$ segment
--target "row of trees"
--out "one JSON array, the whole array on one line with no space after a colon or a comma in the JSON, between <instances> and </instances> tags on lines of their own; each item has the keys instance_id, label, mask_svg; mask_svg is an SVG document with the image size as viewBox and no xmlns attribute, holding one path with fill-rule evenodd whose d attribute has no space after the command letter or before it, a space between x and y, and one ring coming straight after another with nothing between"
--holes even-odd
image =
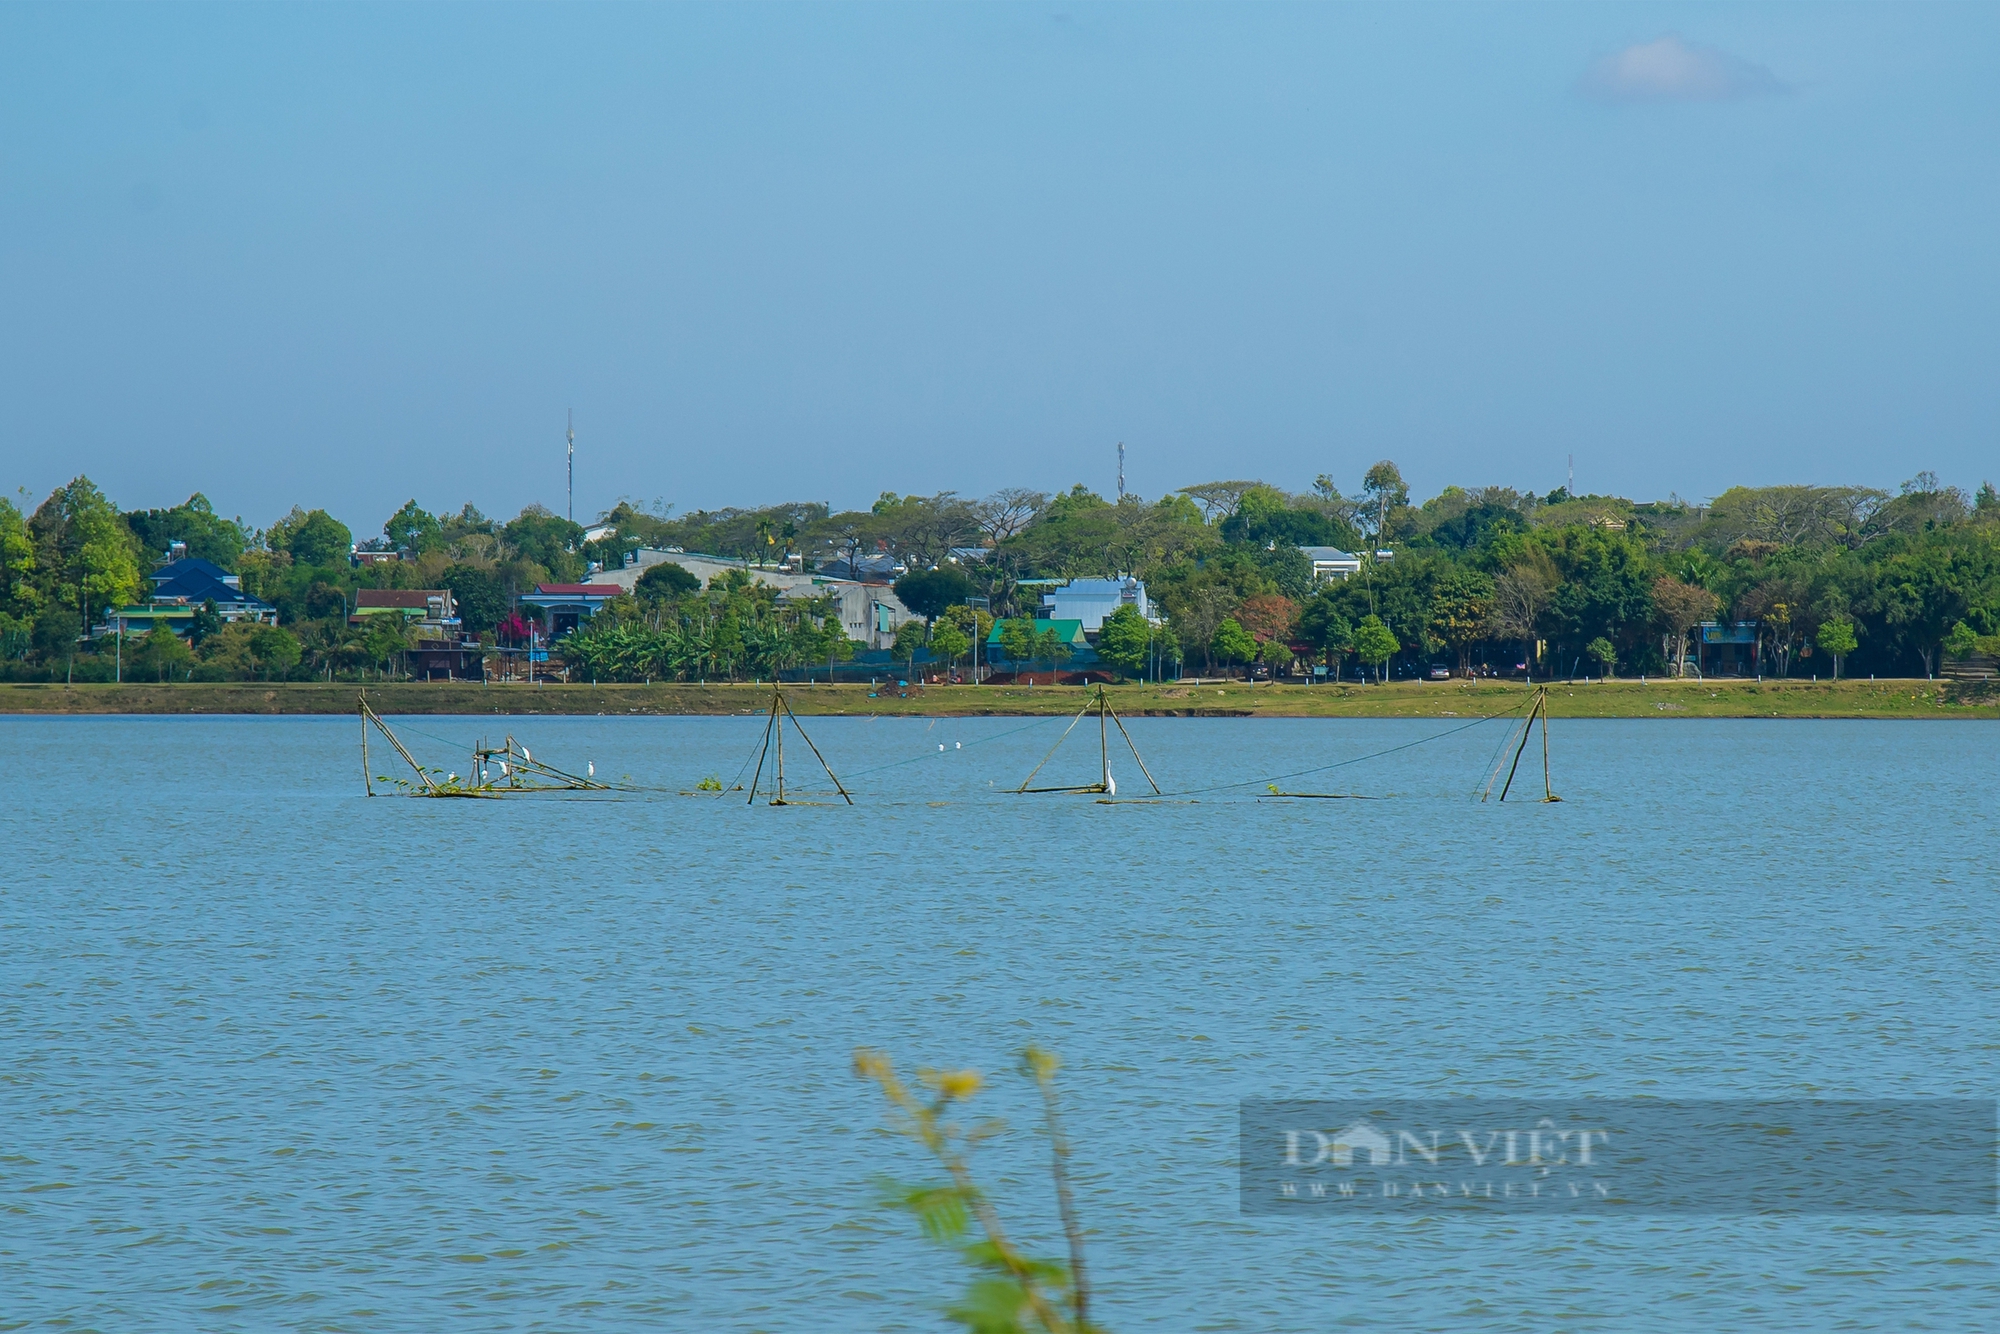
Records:
<instances>
[{"instance_id":1,"label":"row of trees","mask_svg":"<svg viewBox=\"0 0 2000 1334\"><path fill-rule=\"evenodd\" d=\"M1675 672L1688 663L1697 625L1716 619L1754 623L1759 663L1770 674L1859 670L1889 675L1934 674L1944 653L1994 650L2000 630L2000 498L1989 483L1970 496L1921 473L1895 493L1850 487L1737 488L1704 505L1550 493L1540 497L1503 488L1451 489L1414 506L1393 463L1371 467L1356 493L1346 497L1323 475L1309 493L1291 495L1257 482L1210 482L1155 501L1106 501L1081 488L1035 501L1029 519L965 571L1003 614L1025 615L1021 579L1130 571L1145 578L1168 623L1132 652L1100 640L1099 656L1130 671L1147 655L1184 659L1204 671L1260 663L1280 672L1305 657L1339 672L1349 660L1383 673L1444 663L1462 672L1533 664L1541 672ZM1302 546L1335 546L1364 553L1359 576L1316 585Z\"/></svg>"},{"instance_id":2,"label":"row of trees","mask_svg":"<svg viewBox=\"0 0 2000 1334\"><path fill-rule=\"evenodd\" d=\"M666 565L648 570L632 596L614 599L581 628L560 640L560 653L576 679L607 681L771 679L788 668L845 661L855 647L845 634L831 599L821 598L781 603L774 587L753 581L742 571L728 571L704 589L680 566Z\"/></svg>"},{"instance_id":3,"label":"row of trees","mask_svg":"<svg viewBox=\"0 0 2000 1334\"><path fill-rule=\"evenodd\" d=\"M108 679L118 658L140 679L271 679L332 674L359 676L394 672L408 646L405 628L390 618L371 618L366 627L348 624L358 589L451 587L470 633L504 635L514 596L540 582L581 579L587 569L583 528L534 505L509 521L490 520L470 505L441 519L407 503L384 523L381 535L357 544L364 550L402 551L407 560L356 567L350 556L356 543L349 527L323 510L296 507L264 529L218 515L201 493L172 508L121 511L85 476L57 489L30 514L0 498L0 674ZM145 599L153 567L174 544L238 576L243 589L277 607L279 626L223 628L209 609L200 609L185 640L164 632L115 645L108 637L86 638L109 608Z\"/></svg>"},{"instance_id":4,"label":"row of trees","mask_svg":"<svg viewBox=\"0 0 2000 1334\"><path fill-rule=\"evenodd\" d=\"M1540 671L1678 671L1702 620L1754 621L1760 660L1775 675L1834 666L1887 675L1934 674L1944 654L1993 648L2000 633L2000 498L1989 483L1972 495L1920 473L1894 493L1857 487L1733 488L1706 504L1453 487L1416 504L1393 462L1367 468L1351 495L1324 474L1300 494L1248 480L1197 484L1154 500L1008 489L985 498L885 494L865 512L806 503L672 515L666 506L615 505L597 537L537 505L497 522L470 505L438 515L405 503L360 547L404 552L402 562L354 567L351 530L324 510L295 508L261 530L217 515L199 494L173 509L121 511L84 477L59 488L29 515L0 500L0 658L19 670L54 672L91 648L78 641L109 606L140 596L151 564L173 541L239 575L245 589L273 603L299 654L288 668L282 652L204 658L198 641L180 671L362 673L387 669L396 651L346 623L359 587L451 587L470 632L505 637L515 596L538 582L578 580L594 560L616 564L641 544L850 571L884 555L905 571L897 589L926 624L898 639L899 655L960 659L995 617L1026 622L1036 602L1026 580L1126 573L1139 575L1166 616L1162 627L1109 624L1096 649L1107 662L1136 673L1148 662L1186 662L1206 671L1261 662L1279 671L1301 659L1391 673L1444 663L1463 671L1537 663ZM852 651L823 612L765 600L746 586L717 590L653 587L575 638L572 666L602 675L755 675ZM1306 546L1332 546L1364 554L1359 577L1316 584ZM1024 661L1059 658L1055 646L1018 643Z\"/></svg>"}]
</instances>

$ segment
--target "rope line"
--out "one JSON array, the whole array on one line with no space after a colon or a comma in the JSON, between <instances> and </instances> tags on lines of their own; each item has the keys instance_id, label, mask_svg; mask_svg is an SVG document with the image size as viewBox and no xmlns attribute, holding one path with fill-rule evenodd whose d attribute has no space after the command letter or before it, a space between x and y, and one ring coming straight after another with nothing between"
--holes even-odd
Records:
<instances>
[{"instance_id":1,"label":"rope line","mask_svg":"<svg viewBox=\"0 0 2000 1334\"><path fill-rule=\"evenodd\" d=\"M1534 700L1530 699L1500 712L1486 715L1452 728L1388 748L1335 762L1285 773L1162 793L1165 798L1187 797L1268 785L1360 764L1451 737L1489 722L1516 715ZM1066 720L1064 715L1045 716L1015 728L961 743L964 749L1018 735ZM919 754L852 772L849 777L857 778L916 763L934 756L928 749ZM397 726L418 736L458 749L471 749L471 743L458 742L401 722ZM724 788L725 792L734 790L759 748L754 748L745 757L733 779ZM611 789L629 792L670 792L676 789L639 785L618 785ZM1513 735L1510 731L1500 742L1501 750ZM1076 719L1067 719L1073 726Z\"/></svg>"},{"instance_id":2,"label":"rope line","mask_svg":"<svg viewBox=\"0 0 2000 1334\"><path fill-rule=\"evenodd\" d=\"M1517 713L1522 706L1517 705L1505 711L1481 717L1457 727L1390 748L1341 761L1273 776L1268 776L1192 789L1184 789L1164 794L1171 797L1190 796L1273 783L1350 766L1396 753L1464 732L1485 723Z\"/></svg>"},{"instance_id":3,"label":"rope line","mask_svg":"<svg viewBox=\"0 0 2000 1334\"><path fill-rule=\"evenodd\" d=\"M1042 717L1029 724L1003 732L962 743L962 748L969 749L977 745L1015 735L1062 720L1061 716ZM927 751L917 755L852 772L849 777L859 777L931 758L940 752Z\"/></svg>"}]
</instances>

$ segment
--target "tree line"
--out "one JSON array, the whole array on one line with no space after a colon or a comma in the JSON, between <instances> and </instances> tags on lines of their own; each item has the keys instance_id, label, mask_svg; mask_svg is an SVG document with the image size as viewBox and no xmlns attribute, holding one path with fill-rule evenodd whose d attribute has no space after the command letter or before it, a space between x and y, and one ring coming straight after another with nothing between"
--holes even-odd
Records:
<instances>
[{"instance_id":1,"label":"tree line","mask_svg":"<svg viewBox=\"0 0 2000 1334\"><path fill-rule=\"evenodd\" d=\"M1068 650L1032 621L1040 580L1130 573L1146 581L1162 623L1121 612L1099 634L1097 656L1129 674L1181 662L1205 672L1262 663L1279 673L1308 662L1383 676L1441 664L1462 672L1530 665L1540 674L1675 672L1687 658L1698 624L1713 620L1751 622L1766 671L1931 676L1946 657L2000 647L2000 497L1989 482L1971 494L1922 472L1893 492L1850 486L1735 487L1704 504L1454 486L1417 503L1391 461L1368 468L1350 493L1324 474L1302 493L1241 479L1193 485L1156 499L1010 488L983 498L884 494L867 510L837 512L817 501L684 513L621 501L588 530L536 504L503 521L470 506L433 514L410 500L363 540L325 510L295 507L262 529L218 515L200 493L172 508L123 511L83 476L59 488L30 513L0 499L0 673L16 678L108 676L108 642L87 636L109 608L143 598L151 568L173 542L239 576L244 589L278 608L278 626L226 626L200 613L185 640L163 632L119 647L132 675L177 679L287 679L392 673L408 643L396 617L349 623L357 591L366 587L450 588L469 634L503 645L526 632L514 599L537 583L581 580L593 564L619 565L645 546L896 579L905 602L925 619L897 636L897 657L961 660L998 618L1007 658L1058 664ZM649 569L647 581L563 645L570 668L605 680L760 676L853 653L828 604L783 602L747 578L704 589ZM1359 575L1316 583L1306 547L1336 547L1362 556ZM356 545L403 559L356 566Z\"/></svg>"}]
</instances>

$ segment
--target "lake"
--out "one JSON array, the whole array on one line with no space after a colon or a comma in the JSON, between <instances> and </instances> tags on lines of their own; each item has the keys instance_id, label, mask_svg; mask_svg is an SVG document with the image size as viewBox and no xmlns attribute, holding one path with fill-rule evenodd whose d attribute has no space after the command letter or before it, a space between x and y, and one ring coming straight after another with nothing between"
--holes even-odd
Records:
<instances>
[{"instance_id":1,"label":"lake","mask_svg":"<svg viewBox=\"0 0 2000 1334\"><path fill-rule=\"evenodd\" d=\"M0 1327L226 1330L940 1330L958 1266L875 1205L875 1178L928 1176L849 1065L855 1046L992 1075L976 1104L1013 1124L975 1160L1023 1240L1057 1255L1032 1090L1008 1070L1030 1040L1059 1052L1100 1319L1112 1330L1989 1330L2000 1326L2000 1225L1994 1217L1278 1218L1244 1216L1237 1200L1236 1104L1243 1097L1991 1097L2000 1053L2000 840L1994 832L2000 724L1943 722L1559 721L1551 732L1556 805L1476 801L1503 726L1397 721L1134 720L1130 731L1163 788L1248 784L1158 806L1008 794L1061 732L1062 721L811 719L807 727L861 804L778 807L673 792L735 773L757 745L762 719L392 719L426 761L463 770L472 741L513 731L543 759L669 791L483 802L364 798L353 718L1 718ZM1286 784L1383 800L1259 802L1263 779L1432 739ZM1080 726L1044 776L1088 781L1096 723ZM811 755L788 742L788 778L806 782ZM1146 784L1116 756L1121 796Z\"/></svg>"}]
</instances>

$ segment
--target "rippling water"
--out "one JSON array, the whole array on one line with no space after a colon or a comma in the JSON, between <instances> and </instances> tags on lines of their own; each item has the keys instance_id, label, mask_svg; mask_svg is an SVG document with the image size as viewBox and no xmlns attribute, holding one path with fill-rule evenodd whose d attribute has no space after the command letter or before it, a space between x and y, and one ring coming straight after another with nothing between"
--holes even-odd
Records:
<instances>
[{"instance_id":1,"label":"rippling water","mask_svg":"<svg viewBox=\"0 0 2000 1334\"><path fill-rule=\"evenodd\" d=\"M1052 742L1059 723L821 719L812 731L863 804L774 808L677 795L434 803L362 797L352 719L4 719L0 797L0 1327L235 1330L934 1330L959 1275L872 1201L874 1175L923 1173L847 1066L853 1046L1000 1072L1030 1039L1062 1053L1102 1320L1116 1330L1992 1329L2000 1325L2000 1225L1994 1218L1265 1219L1237 1212L1234 1111L1244 1095L1991 1096L2000 1041L1995 770L2000 726L1933 722L1558 722L1554 806L1468 801L1500 736L1494 724L1292 784L1395 797L1384 801L1256 802L1257 786L1167 806L1002 795ZM1163 787L1205 787L1372 753L1438 732L1435 721L1137 720L1131 729ZM673 789L736 771L762 723L741 719L512 719L538 756ZM984 1168L1020 1230L1054 1253L1030 1096L1005 1074L980 1099L1020 1127L987 1150ZM448 768L499 721L426 718L409 739ZM1121 760L1121 793L1144 782Z\"/></svg>"}]
</instances>

